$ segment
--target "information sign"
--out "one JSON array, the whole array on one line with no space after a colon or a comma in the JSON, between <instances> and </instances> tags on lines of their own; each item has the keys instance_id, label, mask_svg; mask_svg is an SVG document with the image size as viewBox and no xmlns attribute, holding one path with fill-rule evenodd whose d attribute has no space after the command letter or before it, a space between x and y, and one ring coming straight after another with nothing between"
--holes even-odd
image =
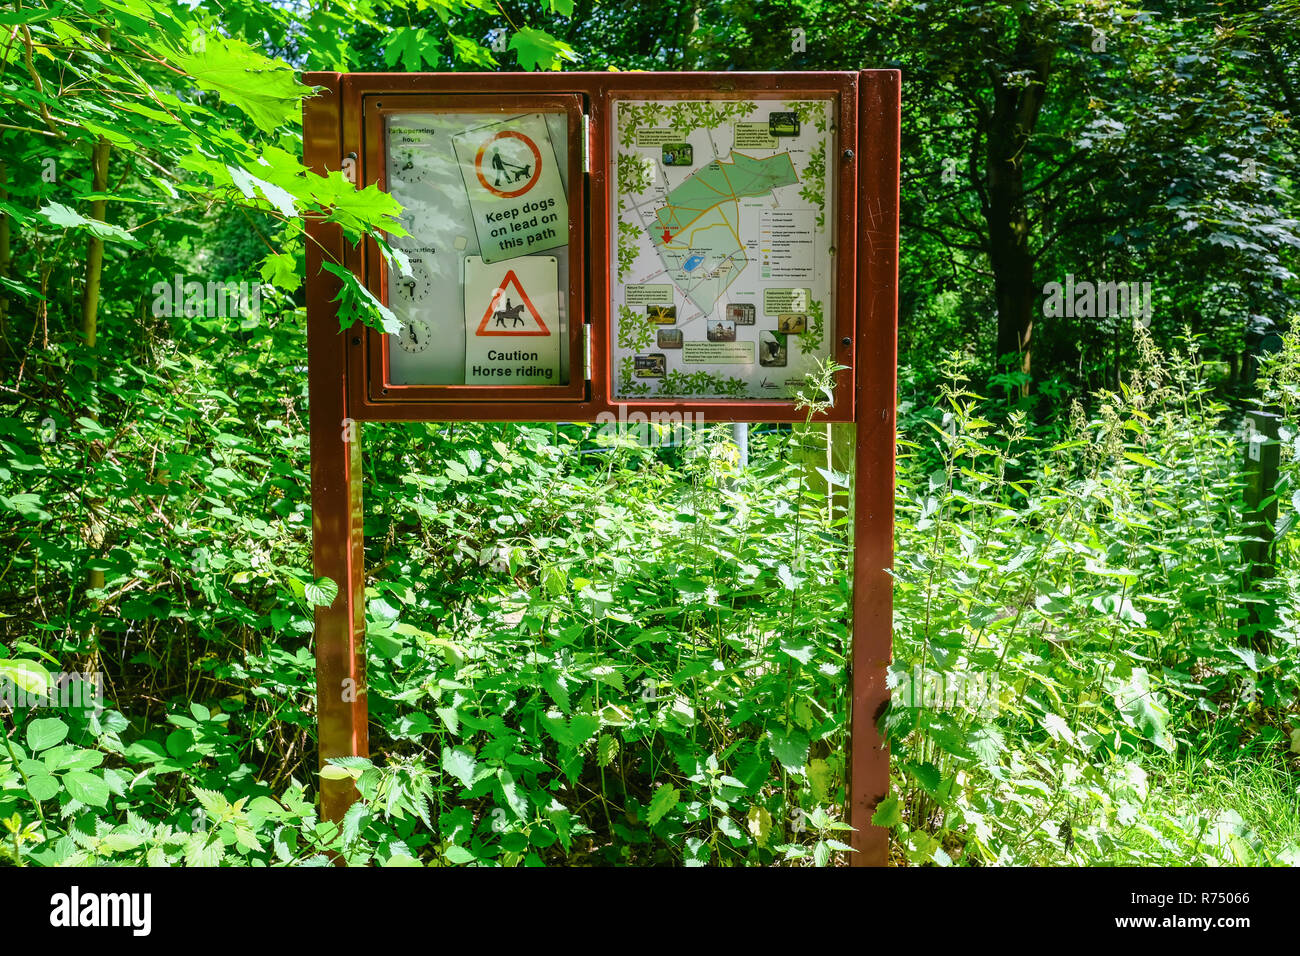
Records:
<instances>
[{"instance_id":1,"label":"information sign","mask_svg":"<svg viewBox=\"0 0 1300 956\"><path fill-rule=\"evenodd\" d=\"M836 134L833 98L756 97L752 99L614 99L610 131L616 180L609 209L612 243L613 396L620 400L668 398L788 399L805 386L805 376L831 357L835 298L835 176Z\"/></svg>"}]
</instances>

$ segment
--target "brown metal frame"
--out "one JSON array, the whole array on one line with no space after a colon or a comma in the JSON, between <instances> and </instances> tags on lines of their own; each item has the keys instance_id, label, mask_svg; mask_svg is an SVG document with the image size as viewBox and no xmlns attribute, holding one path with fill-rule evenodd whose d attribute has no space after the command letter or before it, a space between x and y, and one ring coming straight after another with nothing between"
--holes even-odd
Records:
<instances>
[{"instance_id":1,"label":"brown metal frame","mask_svg":"<svg viewBox=\"0 0 1300 956\"><path fill-rule=\"evenodd\" d=\"M404 96L391 110L410 110L408 96L444 104L487 92L497 96L583 96L590 112L589 171L583 196L581 175L570 180L570 212L586 210L588 229L570 228L585 244L588 288L585 300L591 339L592 375L585 397L575 401L535 400L543 386L398 386L415 392L371 393L377 353L382 377L384 336L357 328L340 334L335 299L341 283L320 267L327 261L343 264L379 295L384 293L382 265L372 250L346 244L338 226L308 217L307 292L314 572L340 583L333 605L315 609L320 766L333 756L367 755L360 443L355 422L370 420L595 421L601 413L701 412L707 421L796 422L806 417L788 401L612 401L608 361L610 257L607 119L613 98L755 96L765 93L838 96L839 192L835 208L837 268L833 355L852 372L841 373L834 409L815 421L856 422L854 496L849 798L853 865L884 865L888 856L888 831L869 822L889 786L888 750L877 724L890 696L884 684L892 646L892 577L896 359L900 74L893 70L854 73L793 73L307 74L304 79L321 93L304 103L304 162L319 174L344 168L345 159L359 160L359 183L376 181L383 166L377 115L365 116L366 97ZM357 796L351 782L321 778L322 815L337 821ZM582 340L570 352L571 384L584 378ZM581 312L570 306L570 333L582 331ZM464 399L445 390L473 388L476 400ZM582 152L570 143L570 163ZM571 265L584 258L571 247Z\"/></svg>"},{"instance_id":2,"label":"brown metal frame","mask_svg":"<svg viewBox=\"0 0 1300 956\"><path fill-rule=\"evenodd\" d=\"M585 238L589 292L586 301L593 364L587 398L579 401L550 399L540 386L400 386L384 385L375 372L384 365L370 357L389 347L385 336L373 329L349 337L350 411L355 420L595 421L602 413L652 413L668 409L697 413L714 422L750 421L801 422L807 416L790 401L732 400L612 400L609 363L603 363L611 328L608 299L610 260L608 150L609 102L614 98L669 96L712 98L776 95L832 95L838 97L839 180L836 201L836 298L831 355L844 367L854 366L855 273L849 264L856 258L857 158L850 145L858 138L858 74L827 72L791 73L579 73L319 74L338 78L342 108L341 149L360 160L359 184L377 182L384 167L381 138L366 129L379 121L366 113L368 102L399 96L473 99L488 94L493 98L545 97L562 94L583 96L589 109L589 168L585 206L589 216ZM854 388L847 372L837 382L834 407L813 420L828 422L853 421ZM377 251L370 251L357 275L377 297L383 295ZM571 384L583 354L581 349L570 355ZM578 178L570 183L571 219L574 211ZM472 390L464 400L451 397L451 389ZM570 309L570 333L576 329L576 311Z\"/></svg>"}]
</instances>

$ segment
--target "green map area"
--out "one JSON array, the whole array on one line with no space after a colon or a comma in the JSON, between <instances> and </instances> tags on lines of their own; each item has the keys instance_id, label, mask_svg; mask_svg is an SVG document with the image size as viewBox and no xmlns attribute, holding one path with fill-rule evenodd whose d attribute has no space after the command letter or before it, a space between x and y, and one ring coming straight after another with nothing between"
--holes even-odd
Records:
<instances>
[{"instance_id":1,"label":"green map area","mask_svg":"<svg viewBox=\"0 0 1300 956\"><path fill-rule=\"evenodd\" d=\"M706 314L748 263L739 231L738 199L761 196L778 187L798 183L797 173L788 152L765 158L754 158L732 151L729 160L711 160L667 194L665 205L655 213L655 219L648 232L670 278L696 307Z\"/></svg>"}]
</instances>

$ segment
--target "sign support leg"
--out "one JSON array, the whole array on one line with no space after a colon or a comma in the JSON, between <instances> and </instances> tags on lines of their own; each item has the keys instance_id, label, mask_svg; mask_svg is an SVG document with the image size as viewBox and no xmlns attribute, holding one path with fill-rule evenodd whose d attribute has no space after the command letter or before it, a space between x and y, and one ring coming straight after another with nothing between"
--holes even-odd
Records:
<instances>
[{"instance_id":1,"label":"sign support leg","mask_svg":"<svg viewBox=\"0 0 1300 956\"><path fill-rule=\"evenodd\" d=\"M348 415L347 384L347 349L333 300L340 290L337 278L321 269L323 261L345 262L344 240L337 225L308 220L306 250L313 567L316 578L329 577L339 589L331 605L315 608L315 652L317 664L317 711L319 758L322 770L330 757L368 756L368 721L365 682L363 543L362 530L360 427ZM304 163L322 174L341 168L339 79L337 74L307 74L303 81L325 89L306 103L304 114ZM338 821L357 797L352 778L336 780L321 777L321 818Z\"/></svg>"},{"instance_id":2,"label":"sign support leg","mask_svg":"<svg viewBox=\"0 0 1300 956\"><path fill-rule=\"evenodd\" d=\"M887 795L889 784L889 748L877 724L889 700L886 678L892 651L892 583L886 570L892 563L892 541L881 541L882 524L892 536L893 476L892 466L887 477L880 474L882 462L872 461L872 451L879 443L868 433L881 425L860 421L856 426L853 508L853 575L850 726L849 731L849 823L854 828L849 841L856 852L850 855L851 866L886 866L888 859L889 829L870 823L877 806Z\"/></svg>"},{"instance_id":3,"label":"sign support leg","mask_svg":"<svg viewBox=\"0 0 1300 956\"><path fill-rule=\"evenodd\" d=\"M343 416L330 416L322 406L335 405L323 397L319 402L313 387L311 399L313 554L315 576L331 578L340 588L331 606L315 608L319 761L322 771L330 757L368 756L368 718L365 679L365 636L360 442L358 433L345 442L344 431L358 432L357 424L342 425ZM357 797L351 777L339 780L321 776L321 818L338 821Z\"/></svg>"},{"instance_id":4,"label":"sign support leg","mask_svg":"<svg viewBox=\"0 0 1300 956\"><path fill-rule=\"evenodd\" d=\"M889 749L877 726L890 698L886 680L892 653L892 579L894 520L897 316L900 75L892 70L860 73L858 260L859 273L854 371L856 396L853 495L853 569L849 786L852 866L884 866L888 862L889 830L870 823L877 806L887 796L889 784Z\"/></svg>"}]
</instances>

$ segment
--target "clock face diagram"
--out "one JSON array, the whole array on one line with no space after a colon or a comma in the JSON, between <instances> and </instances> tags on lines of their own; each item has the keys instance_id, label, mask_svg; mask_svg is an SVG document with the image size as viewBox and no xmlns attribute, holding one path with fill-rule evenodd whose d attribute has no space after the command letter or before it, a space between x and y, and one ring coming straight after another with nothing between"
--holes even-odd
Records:
<instances>
[{"instance_id":1,"label":"clock face diagram","mask_svg":"<svg viewBox=\"0 0 1300 956\"><path fill-rule=\"evenodd\" d=\"M428 323L420 319L408 318L403 321L401 331L398 336L398 343L400 348L409 353L417 353L425 351L432 342L432 333Z\"/></svg>"},{"instance_id":2,"label":"clock face diagram","mask_svg":"<svg viewBox=\"0 0 1300 956\"><path fill-rule=\"evenodd\" d=\"M426 279L417 274L397 276L393 279L389 302L393 306L412 306L425 304L429 299L432 287Z\"/></svg>"},{"instance_id":3,"label":"clock face diagram","mask_svg":"<svg viewBox=\"0 0 1300 956\"><path fill-rule=\"evenodd\" d=\"M396 150L391 159L391 176L405 184L419 184L425 182L430 172L428 165L420 162L415 149L407 147Z\"/></svg>"}]
</instances>

